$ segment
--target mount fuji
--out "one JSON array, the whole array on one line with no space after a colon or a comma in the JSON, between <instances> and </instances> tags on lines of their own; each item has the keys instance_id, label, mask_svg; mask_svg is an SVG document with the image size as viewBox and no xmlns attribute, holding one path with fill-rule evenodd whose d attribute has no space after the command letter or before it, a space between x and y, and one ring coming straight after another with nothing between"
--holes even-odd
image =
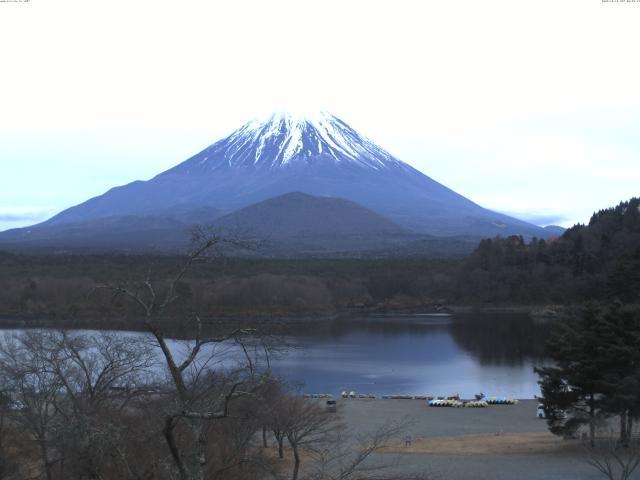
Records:
<instances>
[{"instance_id":1,"label":"mount fuji","mask_svg":"<svg viewBox=\"0 0 640 480\"><path fill-rule=\"evenodd\" d=\"M245 222L251 215L237 215L240 210L260 202L297 191L308 196L343 200L369 211L366 218L380 220L381 233L415 235L480 237L517 234L542 237L550 235L543 228L484 208L432 179L392 155L331 114L323 112L312 116L299 117L282 112L265 119L252 121L183 162L147 181L137 181L111 189L102 195L70 208L35 226L0 233L0 245L24 243L64 245L65 239L76 245L93 242L97 237L119 238L118 244L126 245L131 227L141 236L147 230L154 245L176 243L182 234L179 227L202 223L229 225L237 220L245 230L253 227ZM333 210L325 216L326 235L331 235L332 219L337 220L343 210L332 205ZM276 230L288 231L286 209L281 202L275 202L280 208ZM308 215L317 215L318 202L306 202L316 208ZM304 197L284 196L291 203ZM368 234L376 230L369 221ZM355 216L355 208L345 209Z\"/></svg>"}]
</instances>

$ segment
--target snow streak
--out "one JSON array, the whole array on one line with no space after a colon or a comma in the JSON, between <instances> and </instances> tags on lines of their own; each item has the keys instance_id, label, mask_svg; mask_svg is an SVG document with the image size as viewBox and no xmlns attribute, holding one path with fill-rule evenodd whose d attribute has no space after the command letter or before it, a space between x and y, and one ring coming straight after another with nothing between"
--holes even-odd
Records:
<instances>
[{"instance_id":1,"label":"snow streak","mask_svg":"<svg viewBox=\"0 0 640 480\"><path fill-rule=\"evenodd\" d=\"M249 167L274 169L285 168L301 163L307 163L319 159L341 165L351 165L368 169L381 170L392 167L408 168L409 167L363 136L339 119L326 112L320 112L311 116L294 116L288 113L277 113L264 120L252 120L226 138L212 145L192 159L191 167L197 165L197 170L215 170L225 167Z\"/></svg>"}]
</instances>

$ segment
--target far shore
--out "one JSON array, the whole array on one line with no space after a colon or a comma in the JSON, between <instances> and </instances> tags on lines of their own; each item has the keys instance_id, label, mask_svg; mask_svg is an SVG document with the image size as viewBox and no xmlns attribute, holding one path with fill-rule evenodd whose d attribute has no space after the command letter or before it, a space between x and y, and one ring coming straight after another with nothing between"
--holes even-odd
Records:
<instances>
[{"instance_id":1,"label":"far shore","mask_svg":"<svg viewBox=\"0 0 640 480\"><path fill-rule=\"evenodd\" d=\"M306 325L310 322L318 323L334 321L340 318L357 318L361 316L376 315L388 317L399 316L403 317L437 315L447 316L470 315L476 314L485 315L510 315L527 316L543 321L551 321L574 314L579 307L575 306L541 305L448 305L437 304L409 308L391 309L380 307L363 307L343 309L332 313L322 312L278 313L257 312L242 314L223 313L218 315L204 316L203 323L205 327L219 329L255 326L284 331L296 325ZM27 328L94 329L101 330L110 329L115 330L142 331L147 330L143 322L130 319L76 318L67 318L44 314L28 314L0 315L0 329ZM166 319L166 328L188 329L189 325L180 320L176 323Z\"/></svg>"}]
</instances>

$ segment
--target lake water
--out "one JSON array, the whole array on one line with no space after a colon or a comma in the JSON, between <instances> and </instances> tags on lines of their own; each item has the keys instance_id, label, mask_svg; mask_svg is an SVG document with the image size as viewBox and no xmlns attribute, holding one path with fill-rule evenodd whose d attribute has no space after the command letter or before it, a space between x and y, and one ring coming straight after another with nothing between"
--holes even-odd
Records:
<instances>
[{"instance_id":1,"label":"lake water","mask_svg":"<svg viewBox=\"0 0 640 480\"><path fill-rule=\"evenodd\" d=\"M403 394L446 396L457 393L467 399L480 392L490 395L501 395L519 398L532 398L540 393L533 367L545 364L544 343L550 326L523 316L506 315L406 316L397 315L379 316L370 315L365 317L350 317L310 323L284 339L292 348L271 358L271 369L303 393L330 393L336 395L345 390L378 395ZM217 347L221 357L233 352L238 347ZM184 351L183 341L174 341L173 346ZM144 338L148 334L130 333Z\"/></svg>"},{"instance_id":2,"label":"lake water","mask_svg":"<svg viewBox=\"0 0 640 480\"><path fill-rule=\"evenodd\" d=\"M545 364L544 343L550 326L522 316L467 316L450 317L430 316L394 316L341 319L333 322L325 331L308 335L297 335L288 339L299 348L274 361L274 371L291 381L301 383L301 391L307 393L338 393L346 390L379 395L388 394L426 394L436 396L447 396L457 392L466 399L480 392L490 395L501 395L519 398L532 398L540 393L533 367Z\"/></svg>"}]
</instances>

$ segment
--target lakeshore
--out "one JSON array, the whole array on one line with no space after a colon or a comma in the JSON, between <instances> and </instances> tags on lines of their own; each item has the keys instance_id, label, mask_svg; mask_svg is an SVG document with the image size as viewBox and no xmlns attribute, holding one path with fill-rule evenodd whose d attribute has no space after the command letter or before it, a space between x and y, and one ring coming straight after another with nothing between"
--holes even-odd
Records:
<instances>
[{"instance_id":1,"label":"lakeshore","mask_svg":"<svg viewBox=\"0 0 640 480\"><path fill-rule=\"evenodd\" d=\"M525 316L511 315L459 315L447 316L433 315L386 315L350 316L325 321L282 324L278 334L268 330L271 322L260 328L254 341L260 342L260 335L269 333L267 340L276 349L270 359L272 371L302 393L324 393L336 396L345 391L377 395L415 395L448 396L458 393L466 399L483 392L488 395L518 398L531 398L540 393L533 367L545 364L544 341L548 327ZM187 346L183 344L194 331L178 325L165 330L180 352ZM123 329L119 331L112 329L112 333L144 339L148 332ZM226 330L222 327L204 325L205 335L220 335ZM227 354L226 361L237 359L231 344L231 350L219 351L217 355ZM99 332L87 328L86 333L94 335ZM20 331L26 328L18 326L13 331Z\"/></svg>"},{"instance_id":2,"label":"lakeshore","mask_svg":"<svg viewBox=\"0 0 640 480\"><path fill-rule=\"evenodd\" d=\"M322 325L323 323L369 315L400 318L405 317L470 315L513 315L551 321L564 317L576 315L580 307L576 305L551 305L543 304L521 305L450 305L430 304L419 307L390 309L385 307L369 307L340 309L333 312L312 312L289 314L284 313L270 314L264 312L249 314L220 314L203 316L203 327L212 329L219 328L253 327L268 328L278 333L284 333L300 325L306 328L311 324ZM17 328L44 328L145 331L148 329L143 322L129 317L66 317L44 313L36 314L14 313L0 313L0 329ZM175 323L175 319L167 319L167 327L184 327Z\"/></svg>"},{"instance_id":3,"label":"lakeshore","mask_svg":"<svg viewBox=\"0 0 640 480\"><path fill-rule=\"evenodd\" d=\"M405 433L412 439L410 445L406 445L404 440L399 440L383 453L376 454L372 461L383 463L395 459L399 473L421 471L434 479L459 480L563 480L595 480L601 478L599 473L587 464L583 444L577 440L564 440L549 433L545 421L536 417L537 400L522 400L515 405L493 405L486 408L439 408L429 407L426 401L414 400L360 399L338 399L337 404L338 415L355 432L371 432L388 422L409 420L410 424Z\"/></svg>"}]
</instances>

